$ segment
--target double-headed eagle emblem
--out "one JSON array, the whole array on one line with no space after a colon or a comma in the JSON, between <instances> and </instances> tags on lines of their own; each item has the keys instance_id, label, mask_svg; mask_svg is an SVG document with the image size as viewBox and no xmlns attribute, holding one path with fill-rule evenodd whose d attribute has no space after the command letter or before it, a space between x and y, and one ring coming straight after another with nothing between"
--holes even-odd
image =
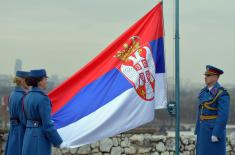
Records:
<instances>
[{"instance_id":1,"label":"double-headed eagle emblem","mask_svg":"<svg viewBox=\"0 0 235 155\"><path fill-rule=\"evenodd\" d=\"M154 99L155 81L155 64L153 60L152 55L150 48L146 45L147 46L141 46L140 39L141 38L137 36L133 36L127 41L128 42L123 44L123 49L117 52L116 57L122 61L123 62L121 65L119 70L123 73L126 78L131 82L135 89L138 95L143 99L149 101Z\"/></svg>"}]
</instances>

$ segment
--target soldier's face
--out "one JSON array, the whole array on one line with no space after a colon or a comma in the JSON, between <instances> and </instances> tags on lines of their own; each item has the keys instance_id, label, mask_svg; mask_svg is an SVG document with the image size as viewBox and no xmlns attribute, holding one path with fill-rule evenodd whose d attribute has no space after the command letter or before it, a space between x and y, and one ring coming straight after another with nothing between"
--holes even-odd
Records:
<instances>
[{"instance_id":1,"label":"soldier's face","mask_svg":"<svg viewBox=\"0 0 235 155\"><path fill-rule=\"evenodd\" d=\"M46 89L47 87L47 77L43 77L43 78L39 83L39 87L43 88L41 89Z\"/></svg>"},{"instance_id":2,"label":"soldier's face","mask_svg":"<svg viewBox=\"0 0 235 155\"><path fill-rule=\"evenodd\" d=\"M216 75L205 75L205 83L207 86L211 86L215 84L218 80L218 76Z\"/></svg>"}]
</instances>

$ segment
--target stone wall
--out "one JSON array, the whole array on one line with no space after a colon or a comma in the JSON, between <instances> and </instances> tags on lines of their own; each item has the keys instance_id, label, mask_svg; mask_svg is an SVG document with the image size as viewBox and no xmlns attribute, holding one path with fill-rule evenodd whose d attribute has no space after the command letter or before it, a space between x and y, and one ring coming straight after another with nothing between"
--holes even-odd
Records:
<instances>
[{"instance_id":1,"label":"stone wall","mask_svg":"<svg viewBox=\"0 0 235 155\"><path fill-rule=\"evenodd\" d=\"M145 134L132 134L124 133L126 134L121 134L111 138L107 138L101 141L97 142L93 144L83 146L78 148L70 149L63 149L53 148L53 155L91 155L89 154L96 155L123 155L127 154L140 155L174 155L175 145L175 138L172 136L167 136L152 134L151 133ZM180 141L180 154L185 155L195 155L195 135L182 135ZM227 136L227 146L226 150L228 155L235 155L235 132ZM2 132L0 134L0 140L1 154L3 154L6 138L7 140L7 134Z\"/></svg>"}]
</instances>

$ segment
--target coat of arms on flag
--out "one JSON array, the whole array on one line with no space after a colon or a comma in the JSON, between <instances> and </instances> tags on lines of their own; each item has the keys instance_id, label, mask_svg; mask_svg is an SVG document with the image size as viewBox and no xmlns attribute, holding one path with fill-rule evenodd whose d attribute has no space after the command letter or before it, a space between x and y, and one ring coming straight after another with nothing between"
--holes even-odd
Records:
<instances>
[{"instance_id":1,"label":"coat of arms on flag","mask_svg":"<svg viewBox=\"0 0 235 155\"><path fill-rule=\"evenodd\" d=\"M140 37L136 36L132 36L128 41L130 42L124 44L123 47L124 49L118 52L117 51L116 57L123 61L119 69L130 82L131 82L137 93L142 99L150 101L154 99L155 77L154 79L155 69L154 61L153 59L150 48L146 45L147 46L141 46L140 40L139 42Z\"/></svg>"}]
</instances>

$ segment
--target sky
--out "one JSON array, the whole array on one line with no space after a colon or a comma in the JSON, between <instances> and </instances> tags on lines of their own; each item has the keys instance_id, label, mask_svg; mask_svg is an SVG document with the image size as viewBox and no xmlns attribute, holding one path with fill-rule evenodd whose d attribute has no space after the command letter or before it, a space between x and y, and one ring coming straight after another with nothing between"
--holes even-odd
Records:
<instances>
[{"instance_id":1,"label":"sky","mask_svg":"<svg viewBox=\"0 0 235 155\"><path fill-rule=\"evenodd\" d=\"M93 58L127 29L159 2L159 0L82 0L44 0L36 1L32 0L12 1L6 1L0 0L0 66L0 74L14 74L15 59L21 59L23 62L23 70L45 68L49 75L57 74L62 77L68 77L72 75ZM234 41L235 31L235 12L234 8L235 4L235 0L228 0L224 1L218 0L180 0L180 77L186 81L190 81L196 83L204 83L204 78L205 66L208 64L216 66L224 70L225 74L221 78L221 82L235 84L234 60L235 56L235 45ZM167 72L168 76L174 76L174 7L173 0L164 0L165 49Z\"/></svg>"}]
</instances>

